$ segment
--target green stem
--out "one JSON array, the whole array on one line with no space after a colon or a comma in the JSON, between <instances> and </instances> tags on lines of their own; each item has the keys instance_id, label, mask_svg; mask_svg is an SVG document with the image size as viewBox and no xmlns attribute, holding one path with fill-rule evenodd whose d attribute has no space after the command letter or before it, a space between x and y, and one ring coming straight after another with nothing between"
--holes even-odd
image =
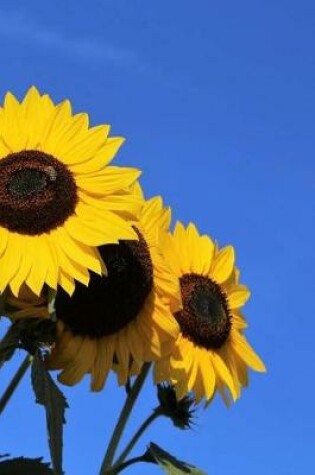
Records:
<instances>
[{"instance_id":1,"label":"green stem","mask_svg":"<svg viewBox=\"0 0 315 475\"><path fill-rule=\"evenodd\" d=\"M162 415L162 413L158 410L156 410L149 416L147 418L141 425L128 444L115 463L114 467L115 467L122 464L136 444L142 435L146 430L158 417Z\"/></svg>"},{"instance_id":2,"label":"green stem","mask_svg":"<svg viewBox=\"0 0 315 475\"><path fill-rule=\"evenodd\" d=\"M15 391L26 372L30 364L31 360L29 356L30 355L27 355L15 374L4 393L2 396L0 400L0 414L2 413L14 392Z\"/></svg>"},{"instance_id":3,"label":"green stem","mask_svg":"<svg viewBox=\"0 0 315 475\"><path fill-rule=\"evenodd\" d=\"M147 462L146 456L138 456L140 457L135 457L123 463L116 467L114 467L107 472L108 474L109 475L116 475L118 474L131 465L136 463L143 462Z\"/></svg>"},{"instance_id":4,"label":"green stem","mask_svg":"<svg viewBox=\"0 0 315 475\"><path fill-rule=\"evenodd\" d=\"M10 359L13 354L15 350L15 348L11 349L11 345L10 344L12 341L12 329L13 325L11 325L2 338L0 342L0 369L6 361Z\"/></svg>"},{"instance_id":5,"label":"green stem","mask_svg":"<svg viewBox=\"0 0 315 475\"><path fill-rule=\"evenodd\" d=\"M142 368L141 372L134 383L131 388L121 412L113 433L109 443L108 447L101 466L100 475L105 475L109 471L119 443L127 422L134 405L140 392L150 369L151 363L145 363Z\"/></svg>"}]
</instances>

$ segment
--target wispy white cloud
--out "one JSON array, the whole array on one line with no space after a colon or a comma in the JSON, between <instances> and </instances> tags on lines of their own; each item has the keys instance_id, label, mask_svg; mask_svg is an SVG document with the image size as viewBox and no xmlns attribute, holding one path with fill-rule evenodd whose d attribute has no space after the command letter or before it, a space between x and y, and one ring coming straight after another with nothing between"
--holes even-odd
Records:
<instances>
[{"instance_id":1,"label":"wispy white cloud","mask_svg":"<svg viewBox=\"0 0 315 475\"><path fill-rule=\"evenodd\" d=\"M106 42L102 39L70 36L59 31L43 27L28 18L22 11L10 12L0 9L0 36L11 40L26 43L33 44L41 48L49 49L60 54L70 56L82 61L105 62L111 62L123 66L130 65L135 66L141 69L145 68L144 64L136 53L131 50L116 47Z\"/></svg>"}]
</instances>

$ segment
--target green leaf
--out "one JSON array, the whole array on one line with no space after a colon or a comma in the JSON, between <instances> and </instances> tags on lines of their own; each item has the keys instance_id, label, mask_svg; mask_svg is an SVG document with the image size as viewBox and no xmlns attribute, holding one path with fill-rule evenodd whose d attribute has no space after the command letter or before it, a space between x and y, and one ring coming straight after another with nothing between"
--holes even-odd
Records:
<instances>
[{"instance_id":1,"label":"green leaf","mask_svg":"<svg viewBox=\"0 0 315 475\"><path fill-rule=\"evenodd\" d=\"M154 443L150 443L148 450L153 459L162 469L167 475L184 475L188 474L193 475L207 475L205 472L191 465L177 459Z\"/></svg>"},{"instance_id":2,"label":"green leaf","mask_svg":"<svg viewBox=\"0 0 315 475\"><path fill-rule=\"evenodd\" d=\"M38 350L34 357L32 368L32 383L36 398L36 402L44 406L45 408L51 458L53 467L56 475L63 475L62 466L63 429L63 425L66 421L64 416L65 410L68 406L67 402L63 394L57 386L45 367L41 354Z\"/></svg>"},{"instance_id":3,"label":"green leaf","mask_svg":"<svg viewBox=\"0 0 315 475\"><path fill-rule=\"evenodd\" d=\"M53 475L53 472L51 468L49 468L49 464L42 462L42 458L32 459L21 457L0 462L0 475Z\"/></svg>"}]
</instances>

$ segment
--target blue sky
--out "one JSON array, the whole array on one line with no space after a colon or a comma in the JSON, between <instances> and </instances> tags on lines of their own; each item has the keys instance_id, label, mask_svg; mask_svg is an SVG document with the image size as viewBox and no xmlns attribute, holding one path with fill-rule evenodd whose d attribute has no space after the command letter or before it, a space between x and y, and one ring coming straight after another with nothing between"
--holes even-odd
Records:
<instances>
[{"instance_id":1,"label":"blue sky","mask_svg":"<svg viewBox=\"0 0 315 475\"><path fill-rule=\"evenodd\" d=\"M20 97L32 83L57 100L70 97L76 111L89 111L93 123L111 122L113 134L124 135L128 139L116 162L144 169L143 184L148 195L161 194L173 208L174 219L193 220L202 232L208 232L222 244L234 243L244 282L252 289L252 298L246 309L250 326L247 336L268 365L267 375L252 374L250 388L244 391L241 400L229 410L217 399L206 412L200 411L194 431L182 433L173 429L167 421L160 421L139 446L139 454L151 439L214 475L285 475L309 473L314 464L314 299L314 202L315 180L314 151L315 69L313 57L315 6L311 0L218 1L200 0L195 1L95 0L41 2L1 1L0 12L0 33L1 55L0 94L10 89ZM67 475L96 474L111 429L124 397L112 378L103 393L89 394L87 380L75 389L65 389L70 405L65 432L64 464ZM1 451L17 455L48 457L43 410L35 406L27 377L1 420ZM131 425L133 429L156 403L152 385L148 383ZM140 466L125 472L140 475L160 473L156 467ZM2 389L17 364L17 359L2 371L0 385Z\"/></svg>"}]
</instances>

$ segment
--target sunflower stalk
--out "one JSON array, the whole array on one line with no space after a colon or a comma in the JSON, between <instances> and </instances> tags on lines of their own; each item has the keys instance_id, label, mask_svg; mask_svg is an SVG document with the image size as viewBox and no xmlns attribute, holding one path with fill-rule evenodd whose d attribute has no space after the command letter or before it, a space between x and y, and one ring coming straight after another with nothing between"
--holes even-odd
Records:
<instances>
[{"instance_id":1,"label":"sunflower stalk","mask_svg":"<svg viewBox=\"0 0 315 475\"><path fill-rule=\"evenodd\" d=\"M26 373L31 362L31 356L27 355L13 377L5 391L0 399L0 413L1 415L8 403L18 386L22 379Z\"/></svg>"},{"instance_id":2,"label":"sunflower stalk","mask_svg":"<svg viewBox=\"0 0 315 475\"><path fill-rule=\"evenodd\" d=\"M159 417L163 415L162 409L159 406L151 415L146 418L134 435L115 463L113 467L114 468L120 466L125 460L143 434L152 423Z\"/></svg>"},{"instance_id":3,"label":"sunflower stalk","mask_svg":"<svg viewBox=\"0 0 315 475\"><path fill-rule=\"evenodd\" d=\"M152 462L151 458L148 458L147 453L144 454L144 455L132 458L124 462L119 465L113 467L107 472L105 472L109 475L117 475L123 471L123 470L136 463L145 462Z\"/></svg>"},{"instance_id":4,"label":"sunflower stalk","mask_svg":"<svg viewBox=\"0 0 315 475\"><path fill-rule=\"evenodd\" d=\"M100 475L105 475L109 473L112 467L112 463L121 438L126 425L135 403L138 397L143 386L150 369L152 363L145 363L142 368L141 372L135 381L131 388L121 412L117 422L104 457L101 467L100 471Z\"/></svg>"}]
</instances>

